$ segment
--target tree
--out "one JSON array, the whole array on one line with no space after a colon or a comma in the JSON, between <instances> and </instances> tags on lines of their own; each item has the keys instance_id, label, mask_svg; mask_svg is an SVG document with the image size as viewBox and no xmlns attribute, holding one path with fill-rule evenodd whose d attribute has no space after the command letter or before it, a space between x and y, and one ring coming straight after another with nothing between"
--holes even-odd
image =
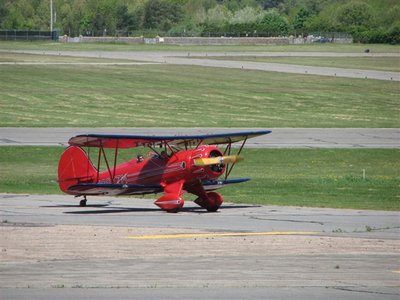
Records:
<instances>
[{"instance_id":1,"label":"tree","mask_svg":"<svg viewBox=\"0 0 400 300\"><path fill-rule=\"evenodd\" d=\"M262 10L251 7L246 7L235 12L229 21L228 31L236 33L253 33L257 28L257 24L263 19L264 13Z\"/></svg>"},{"instance_id":2,"label":"tree","mask_svg":"<svg viewBox=\"0 0 400 300\"><path fill-rule=\"evenodd\" d=\"M153 29L161 29L166 31L170 29L172 25L178 23L182 18L183 14L181 6L176 3L159 0L150 0L145 4L144 11L144 17L143 24L144 28Z\"/></svg>"},{"instance_id":3,"label":"tree","mask_svg":"<svg viewBox=\"0 0 400 300\"><path fill-rule=\"evenodd\" d=\"M61 30L62 33L71 36L74 31L75 28L73 12L69 3L66 2L59 8L58 13L60 21L57 20L57 24Z\"/></svg>"},{"instance_id":4,"label":"tree","mask_svg":"<svg viewBox=\"0 0 400 300\"><path fill-rule=\"evenodd\" d=\"M213 8L208 10L207 12L206 21L207 24L222 27L229 22L230 18L231 18L232 14L228 9L228 8L222 5L218 5Z\"/></svg>"},{"instance_id":5,"label":"tree","mask_svg":"<svg viewBox=\"0 0 400 300\"><path fill-rule=\"evenodd\" d=\"M33 29L46 30L50 30L50 11L49 2L45 1L41 1L38 5L35 10L35 28Z\"/></svg>"},{"instance_id":6,"label":"tree","mask_svg":"<svg viewBox=\"0 0 400 300\"><path fill-rule=\"evenodd\" d=\"M396 5L389 9L388 11L385 15L384 13L384 17L382 21L389 26L395 26L396 24L400 25L400 5Z\"/></svg>"},{"instance_id":7,"label":"tree","mask_svg":"<svg viewBox=\"0 0 400 300\"><path fill-rule=\"evenodd\" d=\"M337 22L336 17L337 6L333 5L324 8L320 13L314 14L307 19L304 23L304 27L307 32L331 32L339 30Z\"/></svg>"},{"instance_id":8,"label":"tree","mask_svg":"<svg viewBox=\"0 0 400 300\"><path fill-rule=\"evenodd\" d=\"M37 19L35 16L35 10L31 2L27 0L18 0L16 1L10 1L6 3L5 8L7 12L6 18L2 22L4 28L9 29L15 29L20 30L37 28L35 22Z\"/></svg>"},{"instance_id":9,"label":"tree","mask_svg":"<svg viewBox=\"0 0 400 300\"><path fill-rule=\"evenodd\" d=\"M134 13L129 13L127 4L122 4L124 5L119 5L116 9L116 26L118 30L121 30L128 31L137 29L139 25L139 19L137 18L136 17Z\"/></svg>"},{"instance_id":10,"label":"tree","mask_svg":"<svg viewBox=\"0 0 400 300\"><path fill-rule=\"evenodd\" d=\"M258 0L257 2L265 9L279 8L277 7L282 4L285 0Z\"/></svg>"},{"instance_id":11,"label":"tree","mask_svg":"<svg viewBox=\"0 0 400 300\"><path fill-rule=\"evenodd\" d=\"M304 33L306 30L306 23L310 18L312 16L312 12L310 11L306 8L302 7L297 13L294 17L293 22L293 27L295 30L297 35L299 33Z\"/></svg>"},{"instance_id":12,"label":"tree","mask_svg":"<svg viewBox=\"0 0 400 300\"><path fill-rule=\"evenodd\" d=\"M274 10L269 10L264 16L260 23L258 24L257 28L257 32L265 34L269 36L283 36L288 34L289 30L289 24L287 20L282 16Z\"/></svg>"},{"instance_id":13,"label":"tree","mask_svg":"<svg viewBox=\"0 0 400 300\"><path fill-rule=\"evenodd\" d=\"M340 7L337 12L337 20L339 24L342 29L346 29L350 27L359 26L364 26L368 27L371 22L373 15L371 7L367 4L363 2L356 1L352 1Z\"/></svg>"},{"instance_id":14,"label":"tree","mask_svg":"<svg viewBox=\"0 0 400 300\"><path fill-rule=\"evenodd\" d=\"M264 13L259 10L252 7L243 7L245 8L236 11L231 18L229 22L229 23L234 24L246 24L255 23L259 21L263 18L264 14Z\"/></svg>"}]
</instances>

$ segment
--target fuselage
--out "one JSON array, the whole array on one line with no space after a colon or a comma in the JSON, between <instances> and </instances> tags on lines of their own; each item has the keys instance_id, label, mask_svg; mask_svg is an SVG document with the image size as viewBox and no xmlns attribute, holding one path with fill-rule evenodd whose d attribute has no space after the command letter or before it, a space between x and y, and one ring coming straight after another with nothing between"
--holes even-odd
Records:
<instances>
[{"instance_id":1,"label":"fuselage","mask_svg":"<svg viewBox=\"0 0 400 300\"><path fill-rule=\"evenodd\" d=\"M223 156L222 152L216 146L200 146L195 149L186 150L174 152L169 155L163 153L159 155L155 153L149 157L143 160L135 158L119 165L114 169L107 170L98 174L98 178L93 178L93 182L102 183L127 184L169 184L181 180L188 182L203 180L212 180L216 179L224 173L225 169L224 164L207 166L196 166L193 159Z\"/></svg>"}]
</instances>

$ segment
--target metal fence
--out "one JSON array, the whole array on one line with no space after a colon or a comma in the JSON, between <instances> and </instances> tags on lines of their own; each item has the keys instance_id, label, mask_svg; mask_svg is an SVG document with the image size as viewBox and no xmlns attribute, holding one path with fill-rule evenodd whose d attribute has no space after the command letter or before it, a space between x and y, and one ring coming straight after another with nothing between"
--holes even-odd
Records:
<instances>
[{"instance_id":1,"label":"metal fence","mask_svg":"<svg viewBox=\"0 0 400 300\"><path fill-rule=\"evenodd\" d=\"M46 40L52 40L57 41L59 37L59 35L58 31L45 31L23 30L0 30L0 40L19 41L25 41Z\"/></svg>"},{"instance_id":2,"label":"metal fence","mask_svg":"<svg viewBox=\"0 0 400 300\"><path fill-rule=\"evenodd\" d=\"M352 43L353 41L352 35L348 34L349 33L337 32L313 32L309 34L306 38L308 42L317 43Z\"/></svg>"}]
</instances>

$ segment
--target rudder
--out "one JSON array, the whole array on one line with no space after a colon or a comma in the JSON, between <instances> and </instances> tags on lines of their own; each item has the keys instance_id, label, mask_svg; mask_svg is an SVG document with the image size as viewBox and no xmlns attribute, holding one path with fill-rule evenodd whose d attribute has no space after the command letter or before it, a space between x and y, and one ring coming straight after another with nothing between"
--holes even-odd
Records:
<instances>
[{"instance_id":1,"label":"rudder","mask_svg":"<svg viewBox=\"0 0 400 300\"><path fill-rule=\"evenodd\" d=\"M81 148L76 146L71 146L66 149L61 156L58 167L58 181L60 189L64 192L68 194L68 188L72 185L85 182L94 182L97 172L85 151Z\"/></svg>"}]
</instances>

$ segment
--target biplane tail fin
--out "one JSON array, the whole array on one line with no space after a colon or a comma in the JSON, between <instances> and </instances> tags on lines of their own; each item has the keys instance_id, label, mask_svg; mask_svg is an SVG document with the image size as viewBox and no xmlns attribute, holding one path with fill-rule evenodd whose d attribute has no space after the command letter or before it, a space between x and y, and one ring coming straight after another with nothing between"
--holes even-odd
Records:
<instances>
[{"instance_id":1,"label":"biplane tail fin","mask_svg":"<svg viewBox=\"0 0 400 300\"><path fill-rule=\"evenodd\" d=\"M68 188L73 185L81 183L92 183L95 179L97 174L97 170L93 165L85 151L81 148L76 146L71 146L65 150L61 156L58 167L58 180L60 189L64 192L68 193Z\"/></svg>"}]
</instances>

